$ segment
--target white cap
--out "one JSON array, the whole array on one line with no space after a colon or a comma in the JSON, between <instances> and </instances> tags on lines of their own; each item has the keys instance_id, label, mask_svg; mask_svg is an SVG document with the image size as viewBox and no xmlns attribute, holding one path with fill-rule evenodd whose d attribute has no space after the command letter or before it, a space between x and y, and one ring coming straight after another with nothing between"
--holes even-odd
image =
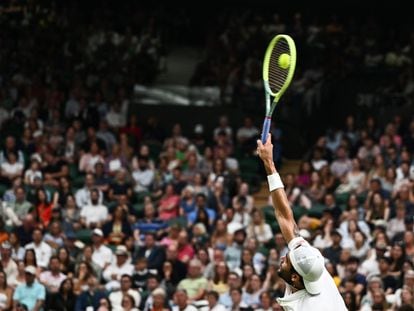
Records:
<instances>
[{"instance_id":1,"label":"white cap","mask_svg":"<svg viewBox=\"0 0 414 311\"><path fill-rule=\"evenodd\" d=\"M160 287L157 288L152 291L152 296L160 295L161 296L165 297L166 295L166 293L164 289Z\"/></svg>"},{"instance_id":2,"label":"white cap","mask_svg":"<svg viewBox=\"0 0 414 311\"><path fill-rule=\"evenodd\" d=\"M126 256L128 255L128 251L126 247L127 246L122 245L118 245L116 248L115 254L118 255L126 255Z\"/></svg>"},{"instance_id":3,"label":"white cap","mask_svg":"<svg viewBox=\"0 0 414 311\"><path fill-rule=\"evenodd\" d=\"M320 252L320 251L313 247L305 244L303 244L289 251L289 258L293 267L299 275L303 278L304 286L308 293L312 295L316 295L320 293L323 285L320 281L320 278L325 268L324 263L324 258Z\"/></svg>"},{"instance_id":4,"label":"white cap","mask_svg":"<svg viewBox=\"0 0 414 311\"><path fill-rule=\"evenodd\" d=\"M28 266L24 268L26 269L24 271L27 273L29 273L33 275L36 275L36 267L35 267L31 265Z\"/></svg>"},{"instance_id":5,"label":"white cap","mask_svg":"<svg viewBox=\"0 0 414 311\"><path fill-rule=\"evenodd\" d=\"M237 222L230 222L227 226L227 231L229 234L233 234L238 231L244 229L244 227L241 223Z\"/></svg>"},{"instance_id":6,"label":"white cap","mask_svg":"<svg viewBox=\"0 0 414 311\"><path fill-rule=\"evenodd\" d=\"M103 233L101 229L97 228L96 227L93 231L93 234L96 235L103 237Z\"/></svg>"},{"instance_id":7,"label":"white cap","mask_svg":"<svg viewBox=\"0 0 414 311\"><path fill-rule=\"evenodd\" d=\"M194 127L194 132L200 134L204 132L204 128L202 124L196 124L195 129Z\"/></svg>"}]
</instances>

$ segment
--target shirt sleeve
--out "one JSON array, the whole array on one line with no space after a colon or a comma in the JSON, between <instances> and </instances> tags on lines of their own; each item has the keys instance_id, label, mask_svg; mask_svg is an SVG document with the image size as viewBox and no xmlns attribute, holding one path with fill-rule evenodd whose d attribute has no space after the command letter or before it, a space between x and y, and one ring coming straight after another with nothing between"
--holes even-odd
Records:
<instances>
[{"instance_id":1,"label":"shirt sleeve","mask_svg":"<svg viewBox=\"0 0 414 311\"><path fill-rule=\"evenodd\" d=\"M38 293L37 300L45 300L46 296L46 291L44 286L40 284L39 283L39 288Z\"/></svg>"}]
</instances>

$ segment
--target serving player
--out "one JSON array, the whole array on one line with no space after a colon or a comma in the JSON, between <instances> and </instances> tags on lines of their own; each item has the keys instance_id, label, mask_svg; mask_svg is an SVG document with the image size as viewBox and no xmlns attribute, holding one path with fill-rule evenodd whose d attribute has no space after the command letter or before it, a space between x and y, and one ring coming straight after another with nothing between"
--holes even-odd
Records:
<instances>
[{"instance_id":1,"label":"serving player","mask_svg":"<svg viewBox=\"0 0 414 311\"><path fill-rule=\"evenodd\" d=\"M348 310L331 276L325 267L325 260L319 250L311 246L306 240L301 237L285 192L284 186L273 162L273 146L271 142L271 136L269 133L267 139L264 145L259 139L257 142L257 152L263 163L267 174L267 178L276 218L283 236L288 245L289 251L286 256L282 258L278 274L287 284L284 297L278 299L279 304L286 310L292 311L301 310L336 311Z\"/></svg>"}]
</instances>

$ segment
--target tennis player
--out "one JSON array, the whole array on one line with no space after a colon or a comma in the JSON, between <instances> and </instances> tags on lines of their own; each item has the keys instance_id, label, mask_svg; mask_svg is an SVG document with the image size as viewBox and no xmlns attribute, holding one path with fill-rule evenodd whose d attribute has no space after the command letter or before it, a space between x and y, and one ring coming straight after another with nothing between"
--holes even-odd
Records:
<instances>
[{"instance_id":1,"label":"tennis player","mask_svg":"<svg viewBox=\"0 0 414 311\"><path fill-rule=\"evenodd\" d=\"M273 162L273 146L269 134L264 146L260 140L257 141L257 151L259 156L263 162L267 175L268 183L273 203L276 218L279 224L281 232L285 240L288 244L289 251L286 256L282 258L278 273L280 277L284 279L287 284L284 297L278 299L279 304L286 310L293 311L299 310L338 311L347 310L344 302L332 278L325 267L325 261L320 251L310 245L306 240L301 237L286 195L283 184Z\"/></svg>"}]
</instances>

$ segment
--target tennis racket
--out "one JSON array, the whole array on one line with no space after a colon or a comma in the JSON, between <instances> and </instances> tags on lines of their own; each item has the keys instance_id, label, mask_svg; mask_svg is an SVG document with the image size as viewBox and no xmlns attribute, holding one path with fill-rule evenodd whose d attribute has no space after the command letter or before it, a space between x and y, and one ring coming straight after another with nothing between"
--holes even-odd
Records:
<instances>
[{"instance_id":1,"label":"tennis racket","mask_svg":"<svg viewBox=\"0 0 414 311\"><path fill-rule=\"evenodd\" d=\"M266 101L266 115L264 120L261 141L265 143L270 129L272 114L281 97L288 87L294 74L296 63L296 49L294 41L290 36L283 34L274 36L267 48L264 59L263 66L263 79ZM273 97L273 101L271 101L271 97Z\"/></svg>"}]
</instances>

